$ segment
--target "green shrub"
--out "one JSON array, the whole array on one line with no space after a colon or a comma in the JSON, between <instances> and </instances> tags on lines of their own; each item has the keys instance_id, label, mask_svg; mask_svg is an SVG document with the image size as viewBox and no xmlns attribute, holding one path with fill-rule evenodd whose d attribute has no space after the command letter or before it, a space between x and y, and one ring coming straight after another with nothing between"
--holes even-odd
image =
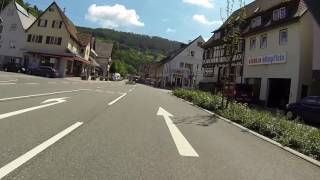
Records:
<instances>
[{"instance_id":1,"label":"green shrub","mask_svg":"<svg viewBox=\"0 0 320 180\"><path fill-rule=\"evenodd\" d=\"M243 125L248 128L272 139L282 144L314 158L320 160L320 130L316 128L311 127L301 123L287 120L285 116L278 115L274 115L270 112L258 110L250 108L245 104L234 102L230 103L228 108L223 109L220 105L222 98L220 95L212 95L211 93L194 90L180 89L174 90L173 94L176 96L191 102L200 107L213 111L222 116L228 119Z\"/></svg>"}]
</instances>

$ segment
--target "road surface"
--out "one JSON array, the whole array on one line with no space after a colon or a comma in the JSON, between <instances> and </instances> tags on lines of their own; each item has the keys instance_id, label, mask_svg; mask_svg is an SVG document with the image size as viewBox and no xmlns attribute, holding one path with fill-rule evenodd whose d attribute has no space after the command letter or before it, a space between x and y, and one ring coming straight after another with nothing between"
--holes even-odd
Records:
<instances>
[{"instance_id":1,"label":"road surface","mask_svg":"<svg viewBox=\"0 0 320 180\"><path fill-rule=\"evenodd\" d=\"M25 179L29 180L68 179L122 179L171 180L175 179L190 180L315 180L320 178L320 168L209 114L175 98L167 91L141 85L127 85L123 82L91 82L74 79L49 79L18 74L0 72L0 179Z\"/></svg>"}]
</instances>

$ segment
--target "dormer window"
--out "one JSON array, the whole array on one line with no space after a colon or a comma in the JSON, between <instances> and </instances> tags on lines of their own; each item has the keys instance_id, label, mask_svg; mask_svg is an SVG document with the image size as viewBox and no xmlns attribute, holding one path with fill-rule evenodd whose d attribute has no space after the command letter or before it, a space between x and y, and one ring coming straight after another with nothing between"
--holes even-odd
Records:
<instances>
[{"instance_id":1,"label":"dormer window","mask_svg":"<svg viewBox=\"0 0 320 180\"><path fill-rule=\"evenodd\" d=\"M216 32L214 35L214 39L216 39L216 40L221 38L221 33L220 32Z\"/></svg>"},{"instance_id":2,"label":"dormer window","mask_svg":"<svg viewBox=\"0 0 320 180\"><path fill-rule=\"evenodd\" d=\"M261 24L261 16L259 16L257 17L252 19L251 22L251 28L255 28L260 26Z\"/></svg>"},{"instance_id":3,"label":"dormer window","mask_svg":"<svg viewBox=\"0 0 320 180\"><path fill-rule=\"evenodd\" d=\"M286 13L287 15L286 11L286 7L282 7L282 8L274 10L273 13L273 21L276 21L286 18Z\"/></svg>"}]
</instances>

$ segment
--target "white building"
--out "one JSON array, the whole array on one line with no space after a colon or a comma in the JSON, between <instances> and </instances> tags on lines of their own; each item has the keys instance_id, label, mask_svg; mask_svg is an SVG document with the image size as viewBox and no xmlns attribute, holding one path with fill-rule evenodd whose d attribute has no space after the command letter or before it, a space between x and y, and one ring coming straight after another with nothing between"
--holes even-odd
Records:
<instances>
[{"instance_id":1,"label":"white building","mask_svg":"<svg viewBox=\"0 0 320 180\"><path fill-rule=\"evenodd\" d=\"M17 3L15 1L11 1L3 10L0 15L0 67L6 63L10 61L14 61L23 65L24 65L23 57L23 53L26 42L26 34L25 30L29 28L29 26L37 19Z\"/></svg>"},{"instance_id":2,"label":"white building","mask_svg":"<svg viewBox=\"0 0 320 180\"><path fill-rule=\"evenodd\" d=\"M172 53L167 57L158 63L156 70L155 69L156 75L156 80L158 84L162 87L181 87L192 88L196 87L203 78L202 65L202 60L203 50L200 46L206 41L200 36L194 40L184 47L183 47Z\"/></svg>"},{"instance_id":3,"label":"white building","mask_svg":"<svg viewBox=\"0 0 320 180\"><path fill-rule=\"evenodd\" d=\"M309 95L312 82L312 47L313 32L311 15L306 6L304 0L293 0L284 2L280 0L274 2L272 6L266 9L264 5L258 3L264 1L256 1L251 5L256 7L256 13L248 19L248 23L244 31L244 35L246 43L245 47L244 78L247 84L253 85L256 97L266 105L270 107L283 107L288 103L296 102L302 98Z\"/></svg>"}]
</instances>

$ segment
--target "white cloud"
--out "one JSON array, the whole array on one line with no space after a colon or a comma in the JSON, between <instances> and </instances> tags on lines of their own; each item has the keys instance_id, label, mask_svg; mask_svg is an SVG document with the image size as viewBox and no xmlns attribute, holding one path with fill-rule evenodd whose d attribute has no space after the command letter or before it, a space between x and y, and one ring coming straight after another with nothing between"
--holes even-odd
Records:
<instances>
[{"instance_id":1,"label":"white cloud","mask_svg":"<svg viewBox=\"0 0 320 180\"><path fill-rule=\"evenodd\" d=\"M223 22L221 20L213 21L209 21L206 17L206 16L200 14L196 14L194 15L193 16L193 20L201 24L206 25L215 25L217 26L222 25Z\"/></svg>"},{"instance_id":2,"label":"white cloud","mask_svg":"<svg viewBox=\"0 0 320 180\"><path fill-rule=\"evenodd\" d=\"M173 33L177 31L175 29L167 28L166 32L169 33Z\"/></svg>"},{"instance_id":3,"label":"white cloud","mask_svg":"<svg viewBox=\"0 0 320 180\"><path fill-rule=\"evenodd\" d=\"M125 27L133 26L142 27L144 26L144 23L140 21L140 17L139 17L134 9L128 9L124 6L119 4L115 4L114 6L110 6L106 5L102 6L97 6L96 4L92 4L88 9L88 11L86 15L86 19L99 24L104 27L110 28Z\"/></svg>"},{"instance_id":4,"label":"white cloud","mask_svg":"<svg viewBox=\"0 0 320 180\"><path fill-rule=\"evenodd\" d=\"M212 2L210 1L212 0L183 0L184 3L187 3L200 6L207 8L213 8L214 6Z\"/></svg>"}]
</instances>

